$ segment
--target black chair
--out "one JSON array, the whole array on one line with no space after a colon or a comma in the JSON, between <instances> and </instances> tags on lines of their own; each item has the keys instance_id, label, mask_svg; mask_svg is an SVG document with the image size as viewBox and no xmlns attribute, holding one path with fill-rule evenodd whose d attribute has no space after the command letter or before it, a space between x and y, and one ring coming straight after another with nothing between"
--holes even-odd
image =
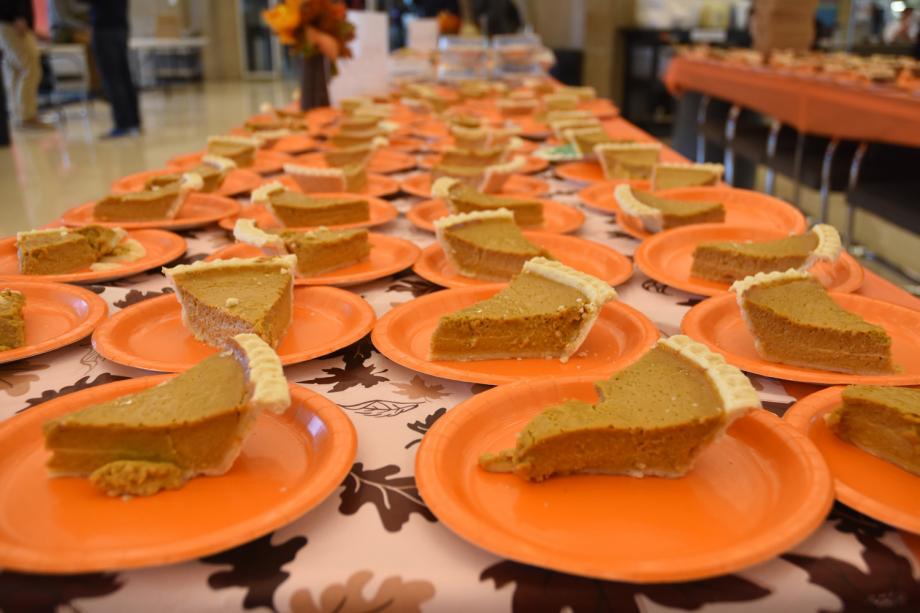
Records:
<instances>
[{"instance_id":1,"label":"black chair","mask_svg":"<svg viewBox=\"0 0 920 613\"><path fill-rule=\"evenodd\" d=\"M876 261L900 274L918 287L907 288L914 293L920 293L920 279L916 271L906 270L861 246L854 245L855 217L856 209L862 209L894 225L916 234L920 234L920 176L916 173L920 165L920 149L879 144L868 145L864 143L859 146L851 166L849 189L847 193L848 215L846 234L846 244L859 256Z\"/></svg>"},{"instance_id":2,"label":"black chair","mask_svg":"<svg viewBox=\"0 0 920 613\"><path fill-rule=\"evenodd\" d=\"M0 83L0 147L9 146L11 142L10 135L10 127L8 109L5 88ZM0 63L2 63L2 53L0 53Z\"/></svg>"},{"instance_id":3,"label":"black chair","mask_svg":"<svg viewBox=\"0 0 920 613\"><path fill-rule=\"evenodd\" d=\"M800 188L804 185L819 191L821 204L820 218L823 223L828 219L829 197L831 192L844 192L848 185L850 163L858 143L802 134L776 120L737 106L702 96L697 112L697 137L696 160L701 162L707 159L707 145L714 144L721 147L726 181L735 185L736 156L740 156L756 164L764 164L767 168L764 192L772 195L775 190L775 174L779 173L792 179L795 186L794 203L800 204Z\"/></svg>"}]
</instances>

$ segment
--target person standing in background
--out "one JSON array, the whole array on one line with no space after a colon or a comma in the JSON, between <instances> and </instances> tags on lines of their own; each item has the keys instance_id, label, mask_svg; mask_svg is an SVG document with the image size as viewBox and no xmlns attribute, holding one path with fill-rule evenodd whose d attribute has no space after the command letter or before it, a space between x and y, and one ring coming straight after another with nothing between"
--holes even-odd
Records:
<instances>
[{"instance_id":1,"label":"person standing in background","mask_svg":"<svg viewBox=\"0 0 920 613\"><path fill-rule=\"evenodd\" d=\"M89 6L77 0L49 0L49 23L53 42L63 44L88 44L90 39Z\"/></svg>"},{"instance_id":2,"label":"person standing in background","mask_svg":"<svg viewBox=\"0 0 920 613\"><path fill-rule=\"evenodd\" d=\"M888 24L884 30L883 39L886 44L891 45L899 44L904 45L912 44L918 37L918 31L920 31L920 23L914 19L914 9L911 7L906 7L901 13L899 18Z\"/></svg>"},{"instance_id":3,"label":"person standing in background","mask_svg":"<svg viewBox=\"0 0 920 613\"><path fill-rule=\"evenodd\" d=\"M40 62L40 54L33 29L34 19L31 0L0 0L0 51L3 57L3 67L4 79L11 111L18 127L36 129L49 129L51 125L39 119L38 115L37 94L42 74Z\"/></svg>"},{"instance_id":4,"label":"person standing in background","mask_svg":"<svg viewBox=\"0 0 920 613\"><path fill-rule=\"evenodd\" d=\"M132 79L128 56L128 0L89 0L92 32L92 47L105 94L111 107L114 126L103 138L115 138L134 135L140 133L141 125L138 104L138 94Z\"/></svg>"}]
</instances>

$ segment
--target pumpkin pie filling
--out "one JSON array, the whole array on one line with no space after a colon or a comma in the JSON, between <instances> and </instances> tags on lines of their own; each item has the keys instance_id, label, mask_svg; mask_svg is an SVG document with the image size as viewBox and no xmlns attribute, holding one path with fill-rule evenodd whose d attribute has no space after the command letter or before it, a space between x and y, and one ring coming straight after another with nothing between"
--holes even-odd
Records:
<instances>
[{"instance_id":1,"label":"pumpkin pie filling","mask_svg":"<svg viewBox=\"0 0 920 613\"><path fill-rule=\"evenodd\" d=\"M610 144L616 141L601 127L591 127L589 128L570 128L562 130L562 137L583 157L589 157L594 154L595 148L599 145Z\"/></svg>"},{"instance_id":2,"label":"pumpkin pie filling","mask_svg":"<svg viewBox=\"0 0 920 613\"><path fill-rule=\"evenodd\" d=\"M263 144L262 138L254 137L246 137L227 135L209 137L207 145L207 154L231 160L239 168L251 167L254 163L257 149Z\"/></svg>"},{"instance_id":3,"label":"pumpkin pie filling","mask_svg":"<svg viewBox=\"0 0 920 613\"><path fill-rule=\"evenodd\" d=\"M455 148L450 148L443 152L437 165L443 165L449 167L470 167L481 168L503 162L507 151L506 147L495 147L478 150Z\"/></svg>"},{"instance_id":4,"label":"pumpkin pie filling","mask_svg":"<svg viewBox=\"0 0 920 613\"><path fill-rule=\"evenodd\" d=\"M651 186L653 191L682 187L711 186L718 184L724 171L723 165L710 163L660 163L655 165L651 174Z\"/></svg>"},{"instance_id":5,"label":"pumpkin pie filling","mask_svg":"<svg viewBox=\"0 0 920 613\"><path fill-rule=\"evenodd\" d=\"M136 260L145 254L143 247L133 239L126 239L127 233L122 228L109 228L93 225L78 228L56 228L21 232L17 233L17 244L20 273L31 275L66 274L90 269L99 262L114 254L123 243L129 243L133 250L129 257L119 259L123 262Z\"/></svg>"},{"instance_id":6,"label":"pumpkin pie filling","mask_svg":"<svg viewBox=\"0 0 920 613\"><path fill-rule=\"evenodd\" d=\"M364 222L370 219L368 200L357 197L331 197L311 196L292 191L279 191L268 195L265 208L284 226L293 227L325 226Z\"/></svg>"},{"instance_id":7,"label":"pumpkin pie filling","mask_svg":"<svg viewBox=\"0 0 920 613\"><path fill-rule=\"evenodd\" d=\"M361 192L366 188L368 177L364 164L353 164L341 167L319 168L287 163L283 167L284 171L295 180L304 193Z\"/></svg>"},{"instance_id":8,"label":"pumpkin pie filling","mask_svg":"<svg viewBox=\"0 0 920 613\"><path fill-rule=\"evenodd\" d=\"M825 416L828 427L840 438L879 458L892 463L920 477L920 389L858 385L848 385L842 392L843 404Z\"/></svg>"},{"instance_id":9,"label":"pumpkin pie filling","mask_svg":"<svg viewBox=\"0 0 920 613\"><path fill-rule=\"evenodd\" d=\"M859 374L888 373L896 371L891 354L891 339L883 327L865 321L861 317L842 308L830 297L824 287L806 271L790 270L783 272L759 273L734 283L731 288L737 295L744 320L754 339L757 351L764 359L804 367Z\"/></svg>"},{"instance_id":10,"label":"pumpkin pie filling","mask_svg":"<svg viewBox=\"0 0 920 613\"><path fill-rule=\"evenodd\" d=\"M53 453L47 465L52 476L89 476L91 482L110 495L151 495L161 490L178 488L195 475L222 475L233 465L261 410L281 412L290 405L289 391L278 356L262 341L252 334L241 334L230 340L229 351L206 359L191 369L154 387L97 404L46 422L43 427L46 447Z\"/></svg>"},{"instance_id":11,"label":"pumpkin pie filling","mask_svg":"<svg viewBox=\"0 0 920 613\"><path fill-rule=\"evenodd\" d=\"M607 179L648 179L654 166L658 161L661 149L660 143L603 143L594 145L593 150Z\"/></svg>"},{"instance_id":12,"label":"pumpkin pie filling","mask_svg":"<svg viewBox=\"0 0 920 613\"><path fill-rule=\"evenodd\" d=\"M519 434L515 447L496 454L486 453L479 458L480 467L493 472L512 472L525 480L541 481L553 476L581 473L679 478L689 472L702 451L725 430L730 423L750 409L761 407L751 383L738 369L725 363L721 356L685 336L676 336L660 341L639 360L606 380L595 383L600 398L595 404L572 399L549 407L533 418Z\"/></svg>"},{"instance_id":13,"label":"pumpkin pie filling","mask_svg":"<svg viewBox=\"0 0 920 613\"><path fill-rule=\"evenodd\" d=\"M163 270L173 287L182 308L182 321L198 340L222 349L234 335L244 333L255 333L273 348L279 344L291 323L293 314L293 273L296 266L296 256L287 255L267 258L237 258L177 266Z\"/></svg>"},{"instance_id":14,"label":"pumpkin pie filling","mask_svg":"<svg viewBox=\"0 0 920 613\"><path fill-rule=\"evenodd\" d=\"M452 213L466 213L504 208L513 213L515 223L521 226L537 226L543 224L543 205L542 201L486 194L482 193L457 180L447 177L436 180L432 187L432 196L444 199Z\"/></svg>"},{"instance_id":15,"label":"pumpkin pie filling","mask_svg":"<svg viewBox=\"0 0 920 613\"><path fill-rule=\"evenodd\" d=\"M291 254L297 256L297 274L308 277L350 266L366 259L370 252L367 229L331 230L321 227L316 230L305 232L283 230L275 234L262 231L249 219L241 219L236 222L233 234L238 241L254 245L260 248L268 255L276 255Z\"/></svg>"},{"instance_id":16,"label":"pumpkin pie filling","mask_svg":"<svg viewBox=\"0 0 920 613\"><path fill-rule=\"evenodd\" d=\"M808 233L771 241L753 242L715 241L699 243L694 250L691 271L692 275L714 281L730 283L761 272L783 271L792 268L808 268L818 261L832 262L839 256L841 244L839 235L832 225L818 224Z\"/></svg>"},{"instance_id":17,"label":"pumpkin pie filling","mask_svg":"<svg viewBox=\"0 0 920 613\"><path fill-rule=\"evenodd\" d=\"M551 257L549 253L526 239L514 221L512 213L506 209L451 215L438 219L434 223L437 238L449 262L463 275L484 280L507 281L522 270L524 262L534 257Z\"/></svg>"},{"instance_id":18,"label":"pumpkin pie filling","mask_svg":"<svg viewBox=\"0 0 920 613\"><path fill-rule=\"evenodd\" d=\"M564 363L582 345L605 303L615 298L616 293L609 285L600 280L545 258L534 258L525 262L522 273L516 276L509 285L490 298L441 317L430 341L429 360L475 360L517 358L557 358Z\"/></svg>"},{"instance_id":19,"label":"pumpkin pie filling","mask_svg":"<svg viewBox=\"0 0 920 613\"><path fill-rule=\"evenodd\" d=\"M25 323L22 310L25 304L25 297L21 292L10 289L1 289L0 294L0 352L6 351L20 347L25 344Z\"/></svg>"},{"instance_id":20,"label":"pumpkin pie filling","mask_svg":"<svg viewBox=\"0 0 920 613\"><path fill-rule=\"evenodd\" d=\"M725 218L725 209L722 203L701 201L681 200L662 198L641 190L633 189L629 184L620 184L614 190L615 199L625 215L637 218L647 231L655 233L672 228L701 223L722 223Z\"/></svg>"}]
</instances>

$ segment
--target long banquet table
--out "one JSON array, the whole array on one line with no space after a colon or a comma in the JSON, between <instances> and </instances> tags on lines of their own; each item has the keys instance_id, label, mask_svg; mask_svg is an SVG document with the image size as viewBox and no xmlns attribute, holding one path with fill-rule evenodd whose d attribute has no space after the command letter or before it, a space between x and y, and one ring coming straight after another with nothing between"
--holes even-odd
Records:
<instances>
[{"instance_id":1,"label":"long banquet table","mask_svg":"<svg viewBox=\"0 0 920 613\"><path fill-rule=\"evenodd\" d=\"M0 571L0 607L3 611L68 609L84 611L173 610L271 610L305 612L436 611L698 611L863 611L887 606L892 610L920 610L920 538L897 531L837 503L814 535L781 556L734 574L686 583L645 585L594 580L532 567L499 558L460 539L438 522L419 496L413 476L416 448L429 427L448 410L486 387L424 376L395 364L376 352L368 336L342 351L285 369L289 379L326 396L345 409L358 431L357 458L342 486L318 507L285 527L241 546L197 560L155 568L51 577ZM0 366L0 418L7 418L65 393L147 373L101 359L87 338L69 348ZM677 333L682 316L701 299L652 280L637 270L630 280L617 288L621 300L645 313L665 335ZM541 175L551 183L553 199L584 209L586 222L576 235L610 245L625 254L632 254L639 242L622 231L611 216L582 207L576 194L581 185L555 179L551 169ZM391 277L350 288L368 301L380 316L399 303L441 289L406 270ZM155 271L92 287L115 311L166 291L163 275ZM777 380L752 375L766 408L778 414L814 386L785 386ZM227 233L215 226L182 232L189 245L183 262L198 261L231 241ZM377 229L427 246L434 236L411 225L404 214L419 198L398 196L399 219ZM867 271L861 294L920 308L920 301Z\"/></svg>"},{"instance_id":2,"label":"long banquet table","mask_svg":"<svg viewBox=\"0 0 920 613\"><path fill-rule=\"evenodd\" d=\"M693 91L723 100L777 119L803 133L841 139L920 147L920 96L888 85L873 85L834 80L816 75L760 66L751 66L717 60L676 57L670 63L663 79L671 92Z\"/></svg>"}]
</instances>

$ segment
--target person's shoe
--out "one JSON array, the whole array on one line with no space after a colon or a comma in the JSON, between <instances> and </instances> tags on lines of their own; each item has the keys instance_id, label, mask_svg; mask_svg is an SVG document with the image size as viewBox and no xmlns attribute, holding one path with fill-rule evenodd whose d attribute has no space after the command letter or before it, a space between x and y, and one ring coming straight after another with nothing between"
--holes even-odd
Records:
<instances>
[{"instance_id":1,"label":"person's shoe","mask_svg":"<svg viewBox=\"0 0 920 613\"><path fill-rule=\"evenodd\" d=\"M129 128L114 128L109 132L100 136L101 139L105 140L133 136L140 134L140 130L136 127Z\"/></svg>"},{"instance_id":2,"label":"person's shoe","mask_svg":"<svg viewBox=\"0 0 920 613\"><path fill-rule=\"evenodd\" d=\"M18 122L17 127L21 129L34 130L52 130L57 128L54 124L36 117Z\"/></svg>"}]
</instances>

